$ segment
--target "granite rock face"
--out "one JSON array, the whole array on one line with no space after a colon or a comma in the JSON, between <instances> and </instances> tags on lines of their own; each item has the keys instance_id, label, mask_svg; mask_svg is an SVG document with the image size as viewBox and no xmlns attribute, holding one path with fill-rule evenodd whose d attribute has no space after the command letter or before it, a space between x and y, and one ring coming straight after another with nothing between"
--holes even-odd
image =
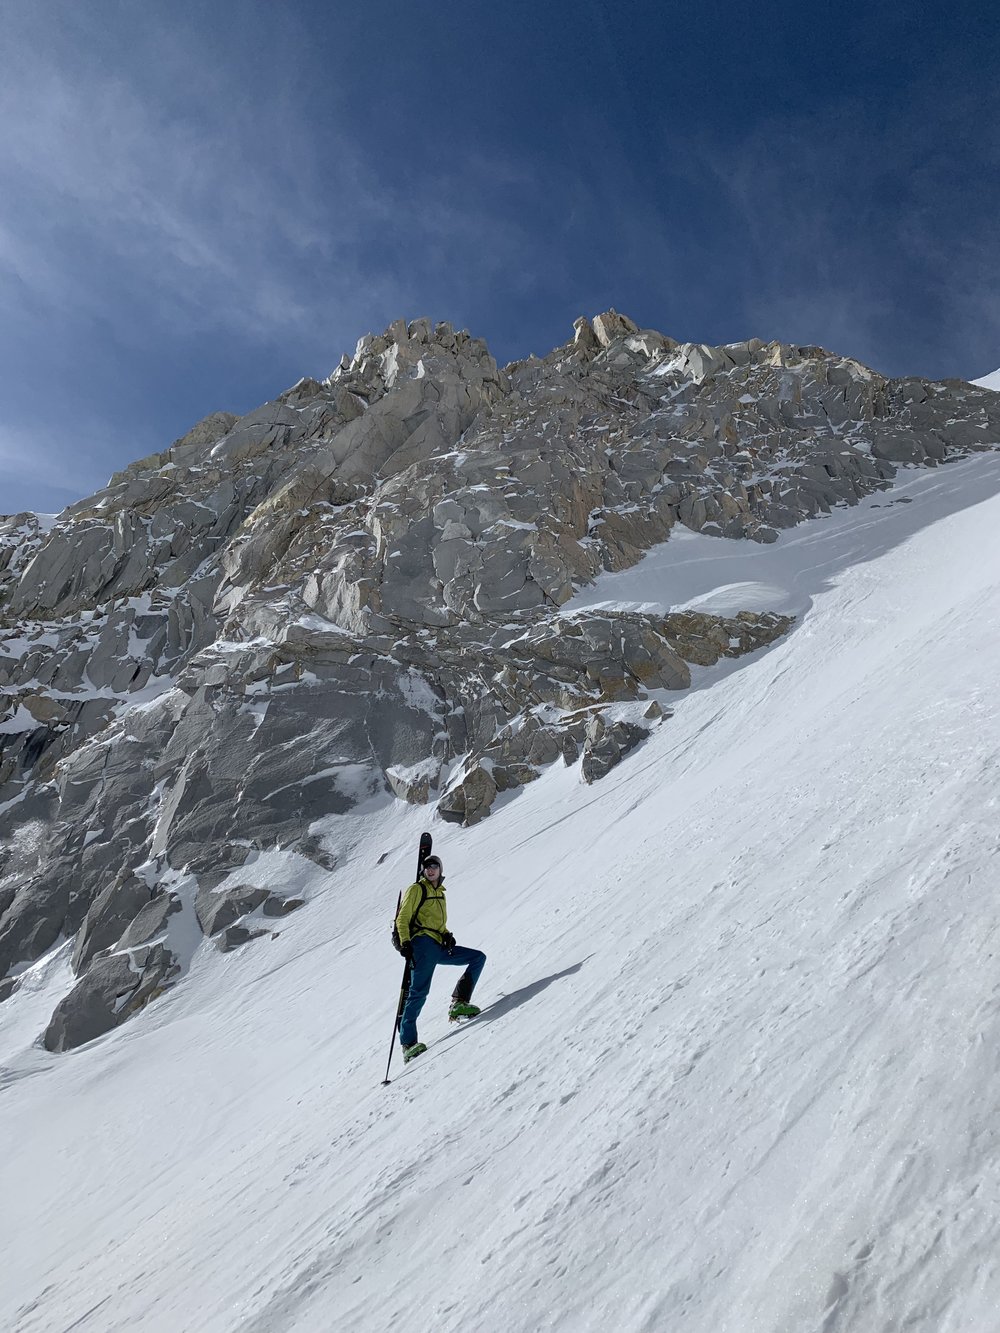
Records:
<instances>
[{"instance_id":1,"label":"granite rock face","mask_svg":"<svg viewBox=\"0 0 1000 1333\"><path fill-rule=\"evenodd\" d=\"M688 688L694 671L765 647L791 628L781 615L562 611L573 592L603 571L628 568L679 526L729 540L774 541L780 530L891 486L899 463L931 467L1000 442L1000 396L965 383L891 379L825 350L752 340L720 347L679 342L612 311L576 321L572 342L501 370L481 339L420 319L362 339L325 380L307 378L243 418L217 411L165 450L116 473L103 491L69 507L51 524L27 513L0 519L0 1001L15 992L22 969L66 940L78 979L44 1033L49 1050L66 1050L112 1029L181 977L198 938L227 950L272 931L268 920L301 905L254 878L257 860L279 848L334 871L338 849L324 842L323 823L372 798L433 804L444 819L471 825L553 763L579 765L581 781L597 782L670 715L667 694Z\"/></svg>"},{"instance_id":2,"label":"granite rock face","mask_svg":"<svg viewBox=\"0 0 1000 1333\"><path fill-rule=\"evenodd\" d=\"M120 953L103 956L94 961L69 993L58 1005L44 1034L44 1046L51 1051L64 1051L83 1044L119 1025L162 991L179 969L171 953L162 944L151 949L141 951L141 955Z\"/></svg>"}]
</instances>

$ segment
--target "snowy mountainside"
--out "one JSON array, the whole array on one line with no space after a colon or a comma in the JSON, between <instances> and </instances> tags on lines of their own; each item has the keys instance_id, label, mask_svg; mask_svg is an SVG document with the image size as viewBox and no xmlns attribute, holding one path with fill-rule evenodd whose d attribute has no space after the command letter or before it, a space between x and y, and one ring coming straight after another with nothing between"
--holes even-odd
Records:
<instances>
[{"instance_id":1,"label":"snowy mountainside","mask_svg":"<svg viewBox=\"0 0 1000 1333\"><path fill-rule=\"evenodd\" d=\"M133 464L52 521L22 514L0 521L0 1007L18 995L34 963L71 940L71 974L39 1027L48 1050L71 1051L130 1019L186 982L204 938L221 953L262 950L298 908L311 914L313 889L259 882L260 863L291 850L316 869L309 886L343 866L352 846L352 815L389 794L463 828L478 824L561 763L592 785L672 722L673 707L706 669L745 660L793 631L790 617L739 578L728 602L600 606L582 592L602 573L627 571L662 542L679 569L689 535L749 555L805 521L896 487L902 467L936 468L1000 443L1000 397L963 381L890 380L845 355L756 339L715 347L679 342L611 311L576 323L571 343L500 369L482 340L422 318L363 338L323 382L308 378L242 418L216 411L165 450Z\"/></svg>"},{"instance_id":2,"label":"snowy mountainside","mask_svg":"<svg viewBox=\"0 0 1000 1333\"><path fill-rule=\"evenodd\" d=\"M557 764L475 826L431 822L449 881L450 920L459 939L487 950L480 1021L456 1032L443 1019L451 978L438 977L420 1027L430 1051L381 1087L399 968L387 942L387 918L430 812L376 795L322 830L342 837L344 860L329 874L290 847L249 863L261 888L311 898L266 941L241 954L195 950L187 979L122 1027L63 1057L31 1044L39 1019L67 986L69 941L37 960L0 1013L0 1132L17 1150L0 1156L0 1196L19 1203L1 1214L0 1326L17 1330L361 1331L482 1329L825 1333L990 1333L1000 1298L994 1227L1000 1199L995 1113L1000 1025L996 884L1000 725L990 666L1000 655L1000 457L991 453L904 475L899 486L750 549L692 533L675 544L669 568L643 562L581 594L599 604L730 605L735 587L798 619L796 630L747 658L694 670L694 689L672 697L673 717L594 787Z\"/></svg>"}]
</instances>

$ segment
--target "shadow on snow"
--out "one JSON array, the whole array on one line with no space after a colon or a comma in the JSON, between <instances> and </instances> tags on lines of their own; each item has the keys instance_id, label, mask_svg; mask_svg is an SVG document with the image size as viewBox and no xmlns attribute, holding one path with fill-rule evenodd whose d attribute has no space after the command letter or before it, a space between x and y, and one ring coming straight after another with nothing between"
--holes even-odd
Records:
<instances>
[{"instance_id":1,"label":"shadow on snow","mask_svg":"<svg viewBox=\"0 0 1000 1333\"><path fill-rule=\"evenodd\" d=\"M587 958L561 971L531 983L508 995L503 996L485 1008L475 1021L477 1025L494 1021L533 999L555 982L580 971Z\"/></svg>"}]
</instances>

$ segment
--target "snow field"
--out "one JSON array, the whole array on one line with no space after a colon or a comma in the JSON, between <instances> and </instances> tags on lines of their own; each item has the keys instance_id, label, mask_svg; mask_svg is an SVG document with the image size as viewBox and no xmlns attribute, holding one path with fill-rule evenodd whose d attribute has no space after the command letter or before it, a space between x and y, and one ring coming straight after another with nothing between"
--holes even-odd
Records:
<instances>
[{"instance_id":1,"label":"snow field","mask_svg":"<svg viewBox=\"0 0 1000 1333\"><path fill-rule=\"evenodd\" d=\"M401 967L387 940L396 893L410 881L424 811L383 804L327 831L346 857L335 875L269 856L260 875L311 900L268 939L227 957L201 948L183 985L117 1032L65 1057L26 1047L33 1020L68 984L62 955L37 966L31 987L0 1009L0 1134L16 1149L0 1157L1 1238L0 1327L20 1330L253 1330L524 1330L733 1333L988 1333L1000 1325L995 1219L1000 1201L995 1102L1000 1026L996 890L1000 731L993 679L1000 654L1000 458L985 456L906 479L906 488L797 529L766 549L685 537L665 593L648 561L583 596L686 605L751 583L803 617L791 635L754 659L704 672L650 741L594 788L556 767L473 830L434 823L456 936L488 952L475 1024L449 1029L443 1013L456 974L439 973L419 1028L431 1049L381 1087Z\"/></svg>"}]
</instances>

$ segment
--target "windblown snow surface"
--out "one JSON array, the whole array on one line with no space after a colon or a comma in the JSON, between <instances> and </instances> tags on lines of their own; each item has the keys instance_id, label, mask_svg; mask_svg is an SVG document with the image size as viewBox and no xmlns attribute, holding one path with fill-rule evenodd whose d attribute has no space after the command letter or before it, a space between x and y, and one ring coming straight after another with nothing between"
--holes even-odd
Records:
<instances>
[{"instance_id":1,"label":"windblown snow surface","mask_svg":"<svg viewBox=\"0 0 1000 1333\"><path fill-rule=\"evenodd\" d=\"M382 1086L401 969L387 933L398 890L410 881L425 811L387 802L324 830L345 858L334 875L279 852L248 869L309 903L268 938L226 957L202 944L183 983L120 1030L75 1053L53 1057L32 1044L69 979L67 945L28 971L21 991L0 1009L0 1327L24 1332L352 1330L766 1333L990 1333L1000 1327L1000 904L998 898L1000 799L1000 459L994 454L906 475L892 491L795 529L767 548L678 534L629 573L607 577L574 604L792 608L800 619L789 637L751 659L701 673L654 736L594 788L557 766L471 831L434 822L456 935L488 952L477 1023L449 1030L444 1011L455 973L439 971L419 1029L430 1050Z\"/></svg>"}]
</instances>

